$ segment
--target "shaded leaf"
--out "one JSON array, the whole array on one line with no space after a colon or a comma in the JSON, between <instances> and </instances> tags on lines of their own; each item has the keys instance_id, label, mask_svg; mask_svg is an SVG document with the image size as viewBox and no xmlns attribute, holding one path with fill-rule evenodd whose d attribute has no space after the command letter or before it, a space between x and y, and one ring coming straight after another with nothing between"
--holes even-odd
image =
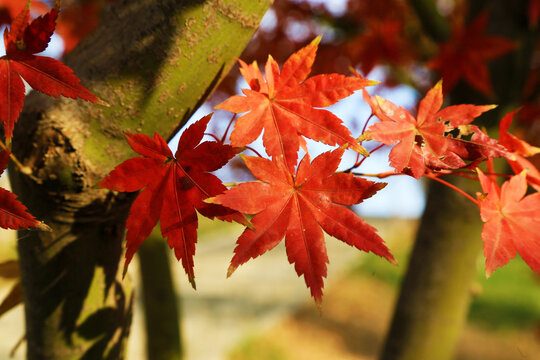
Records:
<instances>
[{"instance_id":1,"label":"shaded leaf","mask_svg":"<svg viewBox=\"0 0 540 360\"><path fill-rule=\"evenodd\" d=\"M141 190L131 207L126 225L127 231L126 240L127 244L125 270L139 246L149 235L159 220L162 234L175 253L177 259L181 261L190 282L195 288L193 264L198 224L196 210L206 217L245 223L245 218L236 212L219 205L204 203L205 199L222 193L226 188L217 177L207 172L221 168L236 154L236 150L230 146L214 142L204 142L200 144L211 116L207 115L186 129L180 139L177 152L174 156L163 138L157 134L152 138L142 134L128 134L126 138L133 150L144 156L128 159L114 169L99 183L100 187L118 191L125 191L129 192Z\"/></svg>"}]
</instances>

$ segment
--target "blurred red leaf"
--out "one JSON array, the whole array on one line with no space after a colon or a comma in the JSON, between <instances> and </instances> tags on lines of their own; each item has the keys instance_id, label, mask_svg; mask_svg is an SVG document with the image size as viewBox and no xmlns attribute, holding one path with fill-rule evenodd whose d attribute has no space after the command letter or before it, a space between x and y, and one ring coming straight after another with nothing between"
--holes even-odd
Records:
<instances>
[{"instance_id":1,"label":"blurred red leaf","mask_svg":"<svg viewBox=\"0 0 540 360\"><path fill-rule=\"evenodd\" d=\"M465 28L462 26L454 26L451 38L448 42L440 45L439 52L437 56L429 61L427 65L432 69L440 72L444 81L444 93L449 92L457 83L460 79L464 79L475 89L487 96L492 96L492 87L489 72L486 64L488 61L499 57L515 48L515 42L503 37L485 34L488 18L488 14L484 12L478 16ZM456 22L456 24L461 24L461 22Z\"/></svg>"}]
</instances>

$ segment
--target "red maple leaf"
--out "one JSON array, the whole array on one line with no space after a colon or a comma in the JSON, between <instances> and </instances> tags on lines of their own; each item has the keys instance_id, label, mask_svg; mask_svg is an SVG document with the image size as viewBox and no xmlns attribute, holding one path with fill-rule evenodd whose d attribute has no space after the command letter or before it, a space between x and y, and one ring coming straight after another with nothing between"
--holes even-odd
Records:
<instances>
[{"instance_id":1,"label":"red maple leaf","mask_svg":"<svg viewBox=\"0 0 540 360\"><path fill-rule=\"evenodd\" d=\"M507 148L509 152L505 157L515 173L517 174L522 172L523 170L527 170L527 180L530 185L538 191L540 191L540 171L529 161L524 157L530 157L540 153L540 148L533 146L522 140L507 132L512 122L515 115L518 110L511 112L504 116L499 125L499 143Z\"/></svg>"},{"instance_id":2,"label":"red maple leaf","mask_svg":"<svg viewBox=\"0 0 540 360\"><path fill-rule=\"evenodd\" d=\"M231 135L231 145L241 147L254 141L264 128L263 142L268 154L273 157L282 157L291 171L296 166L301 135L331 145L348 145L356 151L363 152L363 148L358 145L348 129L342 125L342 121L330 112L319 108L328 106L360 89L376 83L359 77L348 77L338 74L320 75L308 78L315 56L320 38L319 36L307 46L295 53L285 62L281 71L273 58L269 56L266 66L264 80L255 62L249 66L240 60L241 72L251 89L242 89L245 96L235 95L216 107L236 113L247 113L239 118Z\"/></svg>"},{"instance_id":3,"label":"red maple leaf","mask_svg":"<svg viewBox=\"0 0 540 360\"><path fill-rule=\"evenodd\" d=\"M2 0L2 2L0 5L0 25L7 24L11 23L16 17L27 5L27 1L21 0ZM49 10L48 6L40 0L31 0L30 5L31 9L40 13L44 13Z\"/></svg>"},{"instance_id":4,"label":"red maple leaf","mask_svg":"<svg viewBox=\"0 0 540 360\"><path fill-rule=\"evenodd\" d=\"M50 230L48 226L35 219L33 216L28 213L26 207L19 201L17 199L16 195L7 190L0 188L0 227L7 229L32 228L39 228L43 230ZM2 175L8 164L9 160L9 153L6 149L0 152L0 175Z\"/></svg>"},{"instance_id":5,"label":"red maple leaf","mask_svg":"<svg viewBox=\"0 0 540 360\"><path fill-rule=\"evenodd\" d=\"M405 109L377 96L373 99L364 90L364 99L370 106L373 113L381 121L370 126L366 134L367 137L387 145L393 145L397 143L392 149L389 156L390 165L398 172L407 172L417 179L423 175L426 167L435 168L460 168L466 164L456 152L460 152L461 145L455 142L451 136L446 135L451 129L468 124L484 112L496 107L492 105L479 106L471 105L455 105L440 109L443 102L442 83L438 82L426 95L420 102L416 119Z\"/></svg>"},{"instance_id":6,"label":"red maple leaf","mask_svg":"<svg viewBox=\"0 0 540 360\"><path fill-rule=\"evenodd\" d=\"M395 65L400 65L414 58L410 43L404 38L405 30L403 21L392 19L366 19L365 32L351 41L346 43L346 49L352 61L360 61L360 66L363 74L368 74L376 66L386 62Z\"/></svg>"},{"instance_id":7,"label":"red maple leaf","mask_svg":"<svg viewBox=\"0 0 540 360\"><path fill-rule=\"evenodd\" d=\"M195 288L193 265L198 224L196 210L202 215L211 218L217 217L228 221L241 219L238 213L219 205L206 203L205 199L222 193L226 188L217 177L209 173L223 167L237 152L231 146L216 142L200 142L211 116L207 115L184 131L180 139L177 150L174 156L163 138L156 133L153 138L142 134L129 134L125 136L133 150L144 156L128 159L114 169L99 183L100 187L123 192L131 192L141 190L131 207L129 216L126 223L127 233L126 237L127 247L124 273L138 247L149 235L159 220L163 237L167 239L176 256L182 263L191 284Z\"/></svg>"},{"instance_id":8,"label":"red maple leaf","mask_svg":"<svg viewBox=\"0 0 540 360\"><path fill-rule=\"evenodd\" d=\"M74 2L64 9L60 15L57 27L57 32L64 42L64 54L69 52L98 25L100 18L101 11L105 4L103 1L98 1L94 0L88 1Z\"/></svg>"},{"instance_id":9,"label":"red maple leaf","mask_svg":"<svg viewBox=\"0 0 540 360\"><path fill-rule=\"evenodd\" d=\"M79 98L96 103L99 99L81 85L78 77L74 75L71 69L55 59L33 55L45 50L55 29L55 24L58 13L58 8L52 9L49 13L35 19L29 24L29 8L25 7L21 13L14 19L9 30L6 28L4 35L4 41L6 49L6 55L0 58L0 95L4 100L0 102L0 120L3 124L6 138L11 139L14 125L23 106L25 88L21 76L34 89L55 97L64 96L72 98Z\"/></svg>"},{"instance_id":10,"label":"red maple leaf","mask_svg":"<svg viewBox=\"0 0 540 360\"><path fill-rule=\"evenodd\" d=\"M525 171L507 181L499 188L498 184L490 178L486 176L478 169L479 178L483 191L486 195L478 194L481 218L484 224L482 231L482 239L484 243L484 253L486 260L486 274L488 278L496 268L504 265L518 253L529 266L536 272L540 273L540 214L540 193L536 193L526 196L527 184Z\"/></svg>"},{"instance_id":11,"label":"red maple leaf","mask_svg":"<svg viewBox=\"0 0 540 360\"><path fill-rule=\"evenodd\" d=\"M309 156L305 156L298 166L297 175L293 176L282 161L278 159L270 160L257 157L244 157L246 165L260 182L250 182L241 184L212 199L213 203L220 204L245 213L255 214L252 220L255 230L247 228L239 238L228 272L228 277L240 265L262 254L276 246L284 238L289 262L295 264L295 270L299 276L303 275L312 295L318 303L322 300L323 279L326 275L328 261L322 228L327 233L363 251L370 251L395 263L394 259L375 230L342 204L348 206L356 204L369 197L387 184L375 183L344 173L334 174L340 162L344 150L338 149L332 152L326 152L316 158L310 163Z\"/></svg>"},{"instance_id":12,"label":"red maple leaf","mask_svg":"<svg viewBox=\"0 0 540 360\"><path fill-rule=\"evenodd\" d=\"M444 81L444 92L447 93L457 84L458 80L462 78L468 82L471 86L485 95L492 96L492 87L486 62L499 57L515 48L515 43L512 41L503 37L485 34L488 18L487 13L482 13L473 20L466 28L460 27L454 27L451 38L448 42L440 45L439 54L428 62L428 67L441 73Z\"/></svg>"}]
</instances>

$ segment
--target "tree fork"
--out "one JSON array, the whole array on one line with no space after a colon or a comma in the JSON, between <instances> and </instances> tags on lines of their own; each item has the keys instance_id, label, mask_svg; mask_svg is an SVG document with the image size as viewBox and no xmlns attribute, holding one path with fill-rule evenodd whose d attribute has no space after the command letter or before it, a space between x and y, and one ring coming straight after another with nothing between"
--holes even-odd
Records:
<instances>
[{"instance_id":1,"label":"tree fork","mask_svg":"<svg viewBox=\"0 0 540 360\"><path fill-rule=\"evenodd\" d=\"M233 0L182 1L174 0L118 0L106 11L98 28L90 34L64 61L107 106L95 105L68 99L51 99L35 93L28 96L14 137L13 151L23 164L31 168L35 181L23 174L10 171L14 190L35 216L44 221L54 230L50 233L22 232L18 244L25 306L29 359L119 359L125 356L124 350L130 323L133 297L130 286L118 277L118 262L120 258L124 223L133 197L98 189L95 184L116 165L130 156L131 152L123 137L124 132L158 133L169 138L190 116L212 91L252 36L271 1Z\"/></svg>"}]
</instances>

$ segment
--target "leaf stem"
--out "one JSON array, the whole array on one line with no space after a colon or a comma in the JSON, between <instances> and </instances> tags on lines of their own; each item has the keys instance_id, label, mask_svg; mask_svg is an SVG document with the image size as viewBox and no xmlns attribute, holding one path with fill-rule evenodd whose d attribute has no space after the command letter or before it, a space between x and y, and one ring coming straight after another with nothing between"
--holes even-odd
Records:
<instances>
[{"instance_id":1,"label":"leaf stem","mask_svg":"<svg viewBox=\"0 0 540 360\"><path fill-rule=\"evenodd\" d=\"M456 191L464 196L470 200L478 206L478 201L461 189L454 185L446 181L439 178L436 174L432 173L426 173L424 176L428 178L432 179Z\"/></svg>"},{"instance_id":2,"label":"leaf stem","mask_svg":"<svg viewBox=\"0 0 540 360\"><path fill-rule=\"evenodd\" d=\"M235 113L234 113L226 129L224 134L223 135L221 139L221 143L224 143L225 140L229 130L232 124L236 118L237 114Z\"/></svg>"},{"instance_id":3,"label":"leaf stem","mask_svg":"<svg viewBox=\"0 0 540 360\"><path fill-rule=\"evenodd\" d=\"M367 157L364 156L360 161L359 158L360 154L358 152L354 165L347 169L342 172L349 173L354 169L360 167L367 158ZM369 151L370 155L374 152L380 149L385 146L385 144L381 144L376 147L373 150Z\"/></svg>"},{"instance_id":4,"label":"leaf stem","mask_svg":"<svg viewBox=\"0 0 540 360\"><path fill-rule=\"evenodd\" d=\"M373 112L368 118L365 123L362 130L361 134L363 135L365 132L370 121L374 115L373 116ZM360 141L359 143L360 145L362 141Z\"/></svg>"},{"instance_id":5,"label":"leaf stem","mask_svg":"<svg viewBox=\"0 0 540 360\"><path fill-rule=\"evenodd\" d=\"M253 148L249 146L248 146L243 147L247 150L251 150L253 152L258 156L262 158L264 157L258 152L258 151Z\"/></svg>"},{"instance_id":6,"label":"leaf stem","mask_svg":"<svg viewBox=\"0 0 540 360\"><path fill-rule=\"evenodd\" d=\"M381 144L379 145L369 152L370 154L370 155L377 151L385 146L385 144ZM367 158L368 157L365 157L356 164L355 163L355 167L358 167L362 165L363 163Z\"/></svg>"},{"instance_id":7,"label":"leaf stem","mask_svg":"<svg viewBox=\"0 0 540 360\"><path fill-rule=\"evenodd\" d=\"M8 151L9 153L9 157L18 168L20 172L26 175L31 176L32 174L32 170L31 168L24 165L20 162L6 145L0 139L0 147L4 150ZM32 177L35 181L37 179L33 177Z\"/></svg>"},{"instance_id":8,"label":"leaf stem","mask_svg":"<svg viewBox=\"0 0 540 360\"><path fill-rule=\"evenodd\" d=\"M356 176L362 176L369 177L384 178L392 176L400 175L404 175L403 174L394 172L393 171L389 171L387 172L375 174L365 173L360 173L352 172L350 173Z\"/></svg>"},{"instance_id":9,"label":"leaf stem","mask_svg":"<svg viewBox=\"0 0 540 360\"><path fill-rule=\"evenodd\" d=\"M204 135L209 136L213 138L218 142L222 143L222 142L218 137L213 134L209 133L204 133Z\"/></svg>"},{"instance_id":10,"label":"leaf stem","mask_svg":"<svg viewBox=\"0 0 540 360\"><path fill-rule=\"evenodd\" d=\"M487 164L487 169L489 174L490 172L490 175L488 175L492 181L496 183L497 181L496 176L492 174L494 174L495 173L493 160L492 158L488 158L486 162Z\"/></svg>"}]
</instances>

